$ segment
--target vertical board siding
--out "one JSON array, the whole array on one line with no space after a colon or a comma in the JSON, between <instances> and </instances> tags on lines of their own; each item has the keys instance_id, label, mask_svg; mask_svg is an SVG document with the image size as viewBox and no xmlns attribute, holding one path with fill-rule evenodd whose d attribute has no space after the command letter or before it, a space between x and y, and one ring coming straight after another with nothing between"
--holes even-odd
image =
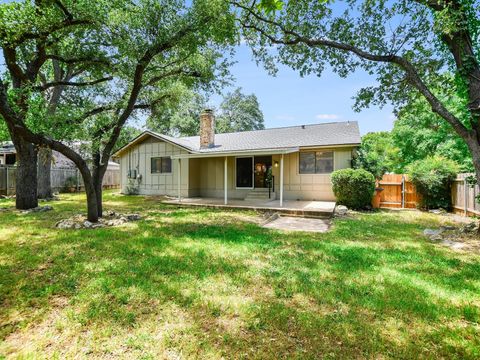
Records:
<instances>
[{"instance_id":1,"label":"vertical board siding","mask_svg":"<svg viewBox=\"0 0 480 360\"><path fill-rule=\"evenodd\" d=\"M335 201L335 197L333 193L330 174L299 174L299 152L284 155L284 164L285 168L284 177L284 200L308 200L331 201ZM310 149L307 151L332 151L334 154L334 170L349 168L351 167L352 153L353 148L335 148L331 149L320 148L316 149ZM272 173L275 178L275 188L277 192L280 185L280 167L274 168ZM280 155L273 155L272 162L280 162Z\"/></svg>"},{"instance_id":2,"label":"vertical board siding","mask_svg":"<svg viewBox=\"0 0 480 360\"><path fill-rule=\"evenodd\" d=\"M173 176L153 174L150 173L150 157L188 153L186 151L178 147L154 138L150 138L134 146L121 156L122 189L124 193L128 184L127 173L130 158L130 169L136 169L143 176L139 188L141 194L166 195L177 196L177 162L173 161ZM212 157L189 159L182 159L182 196L224 197L224 156ZM285 169L284 176L284 200L323 200L334 201L335 197L333 193L330 174L299 174L299 152L284 155L284 162ZM228 167L228 197L232 199L244 199L252 189L246 189L236 188L235 173L235 156L229 156L227 161ZM351 167L352 147L327 149L321 148L308 151L334 151L334 170ZM275 189L278 196L280 178L279 167L273 167L273 174L275 181ZM272 162L280 161L280 155L272 155Z\"/></svg>"},{"instance_id":3,"label":"vertical board siding","mask_svg":"<svg viewBox=\"0 0 480 360\"><path fill-rule=\"evenodd\" d=\"M133 182L139 193L146 195L161 195L178 196L178 160L172 160L172 172L167 174L151 174L151 158L156 157L169 157L173 155L186 153L186 151L172 144L151 137L132 147L121 156L121 191L127 194L129 185L128 172L129 169L137 171L141 178ZM182 196L189 196L189 159L181 159L181 190Z\"/></svg>"}]
</instances>

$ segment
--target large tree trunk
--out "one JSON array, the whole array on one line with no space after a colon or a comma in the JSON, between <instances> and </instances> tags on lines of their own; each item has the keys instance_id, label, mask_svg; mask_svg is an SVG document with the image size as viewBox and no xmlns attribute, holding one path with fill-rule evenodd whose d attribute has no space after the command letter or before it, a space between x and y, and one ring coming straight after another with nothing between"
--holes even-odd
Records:
<instances>
[{"instance_id":1,"label":"large tree trunk","mask_svg":"<svg viewBox=\"0 0 480 360\"><path fill-rule=\"evenodd\" d=\"M97 205L98 213L99 217L102 217L103 215L103 196L102 179L99 180L101 181L97 181L95 182L95 186Z\"/></svg>"},{"instance_id":2,"label":"large tree trunk","mask_svg":"<svg viewBox=\"0 0 480 360\"><path fill-rule=\"evenodd\" d=\"M89 181L85 182L85 178L84 181L87 200L87 219L91 222L98 222L99 216L97 205L97 197L93 182Z\"/></svg>"},{"instance_id":3,"label":"large tree trunk","mask_svg":"<svg viewBox=\"0 0 480 360\"><path fill-rule=\"evenodd\" d=\"M95 183L89 168L86 164L87 163L79 164L77 162L77 166L81 174L84 183L87 200L87 219L91 222L98 222L99 215L97 203L97 196L95 187Z\"/></svg>"},{"instance_id":4,"label":"large tree trunk","mask_svg":"<svg viewBox=\"0 0 480 360\"><path fill-rule=\"evenodd\" d=\"M479 143L474 139L470 139L472 140L467 140L467 143L472 155L472 159L476 174L477 184L479 184L480 186L480 143Z\"/></svg>"},{"instance_id":5,"label":"large tree trunk","mask_svg":"<svg viewBox=\"0 0 480 360\"><path fill-rule=\"evenodd\" d=\"M480 185L480 142L477 141L476 136L471 136L470 138L466 139L466 141L472 155L472 159L475 170L477 183L478 184ZM478 233L480 236L480 226L478 229ZM474 201L480 201L479 197Z\"/></svg>"},{"instance_id":6,"label":"large tree trunk","mask_svg":"<svg viewBox=\"0 0 480 360\"><path fill-rule=\"evenodd\" d=\"M34 144L29 143L18 137L14 141L17 154L17 159L16 186L16 208L24 210L34 208L38 206L37 189L37 150Z\"/></svg>"},{"instance_id":7,"label":"large tree trunk","mask_svg":"<svg viewBox=\"0 0 480 360\"><path fill-rule=\"evenodd\" d=\"M97 206L99 217L103 217L103 198L102 200L103 192L103 179L108 165L101 165L95 160L98 157L94 155L94 163L92 172L92 176L97 198Z\"/></svg>"},{"instance_id":8,"label":"large tree trunk","mask_svg":"<svg viewBox=\"0 0 480 360\"><path fill-rule=\"evenodd\" d=\"M41 199L47 199L52 198L51 177L52 154L52 150L47 147L41 147L38 153L38 192L37 196Z\"/></svg>"}]
</instances>

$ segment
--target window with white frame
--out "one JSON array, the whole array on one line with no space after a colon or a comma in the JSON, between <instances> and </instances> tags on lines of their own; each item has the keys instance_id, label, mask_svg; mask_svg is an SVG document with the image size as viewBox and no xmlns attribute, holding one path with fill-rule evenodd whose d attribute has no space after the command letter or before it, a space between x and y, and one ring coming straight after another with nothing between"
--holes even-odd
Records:
<instances>
[{"instance_id":1,"label":"window with white frame","mask_svg":"<svg viewBox=\"0 0 480 360\"><path fill-rule=\"evenodd\" d=\"M153 157L155 158L151 158L151 172L152 174L157 173L171 173L172 169L171 158L169 157Z\"/></svg>"},{"instance_id":2,"label":"window with white frame","mask_svg":"<svg viewBox=\"0 0 480 360\"><path fill-rule=\"evenodd\" d=\"M333 172L334 168L334 155L333 151L313 151L309 152L300 152L299 161L299 174L327 174Z\"/></svg>"}]
</instances>

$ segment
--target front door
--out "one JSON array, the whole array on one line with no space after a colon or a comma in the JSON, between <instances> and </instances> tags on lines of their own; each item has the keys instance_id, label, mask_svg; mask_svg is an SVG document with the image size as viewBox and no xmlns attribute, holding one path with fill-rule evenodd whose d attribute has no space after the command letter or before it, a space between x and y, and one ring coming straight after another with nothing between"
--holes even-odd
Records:
<instances>
[{"instance_id":1,"label":"front door","mask_svg":"<svg viewBox=\"0 0 480 360\"><path fill-rule=\"evenodd\" d=\"M268 184L267 179L268 170L272 165L272 156L254 156L254 188L268 188Z\"/></svg>"}]
</instances>

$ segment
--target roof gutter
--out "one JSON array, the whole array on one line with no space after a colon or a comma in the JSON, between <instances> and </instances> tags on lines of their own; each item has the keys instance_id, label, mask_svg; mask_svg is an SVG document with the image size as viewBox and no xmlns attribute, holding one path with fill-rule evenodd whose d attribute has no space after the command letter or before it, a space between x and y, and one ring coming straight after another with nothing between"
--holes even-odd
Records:
<instances>
[{"instance_id":1,"label":"roof gutter","mask_svg":"<svg viewBox=\"0 0 480 360\"><path fill-rule=\"evenodd\" d=\"M293 147L291 148L264 149L256 150L232 151L228 151L220 152L222 151L215 152L211 152L183 154L172 155L171 158L174 159L181 159L204 158L209 158L227 156L235 156L264 155L268 155L287 154L300 151L298 147Z\"/></svg>"},{"instance_id":2,"label":"roof gutter","mask_svg":"<svg viewBox=\"0 0 480 360\"><path fill-rule=\"evenodd\" d=\"M319 149L324 149L343 148L352 148L357 147L361 145L361 143L345 143L347 144L328 145L318 145L302 146L301 145L300 150Z\"/></svg>"}]
</instances>

